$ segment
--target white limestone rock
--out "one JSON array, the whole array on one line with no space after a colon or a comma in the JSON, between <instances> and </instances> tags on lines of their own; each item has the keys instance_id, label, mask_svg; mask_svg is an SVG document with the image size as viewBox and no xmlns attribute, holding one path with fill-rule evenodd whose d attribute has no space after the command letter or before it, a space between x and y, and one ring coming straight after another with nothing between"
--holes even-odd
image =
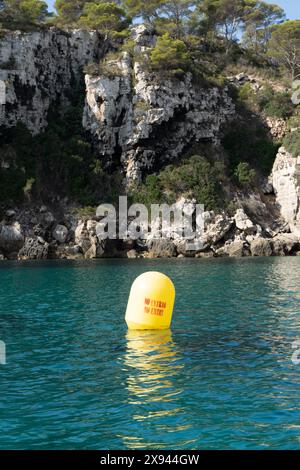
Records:
<instances>
[{"instance_id":1,"label":"white limestone rock","mask_svg":"<svg viewBox=\"0 0 300 470\"><path fill-rule=\"evenodd\" d=\"M272 138L278 141L282 141L286 134L288 130L287 122L283 118L269 117L265 117L265 123L267 128L268 128Z\"/></svg>"},{"instance_id":2,"label":"white limestone rock","mask_svg":"<svg viewBox=\"0 0 300 470\"><path fill-rule=\"evenodd\" d=\"M212 222L206 227L206 230L203 236L203 246L209 245L213 245L217 243L224 238L224 236L228 234L233 225L233 220L229 218L226 214L220 214L216 215Z\"/></svg>"},{"instance_id":3,"label":"white limestone rock","mask_svg":"<svg viewBox=\"0 0 300 470\"><path fill-rule=\"evenodd\" d=\"M251 220L247 215L243 209L238 209L235 214L234 217L235 222L236 226L239 230L247 232L249 234L256 230L254 224Z\"/></svg>"},{"instance_id":4,"label":"white limestone rock","mask_svg":"<svg viewBox=\"0 0 300 470\"><path fill-rule=\"evenodd\" d=\"M272 171L271 180L275 191L277 204L280 208L281 214L285 221L289 223L291 231L300 237L300 155L294 159L285 149L284 147L281 147L278 152Z\"/></svg>"},{"instance_id":5,"label":"white limestone rock","mask_svg":"<svg viewBox=\"0 0 300 470\"><path fill-rule=\"evenodd\" d=\"M52 103L64 105L68 102L67 93L74 83L74 79L78 78L83 66L101 56L101 51L104 46L104 42L95 31L73 30L69 32L64 32L55 28L42 31L26 32L17 31L7 32L1 37L0 46L0 82L5 84L5 96L4 105L0 106L0 126L13 127L18 122L23 123L33 134L37 134L47 127L47 114Z\"/></svg>"},{"instance_id":6,"label":"white limestone rock","mask_svg":"<svg viewBox=\"0 0 300 470\"><path fill-rule=\"evenodd\" d=\"M271 256L272 254L272 245L270 240L269 239L265 239L261 237L258 237L251 241L250 246L251 255L256 257L260 257Z\"/></svg>"},{"instance_id":7,"label":"white limestone rock","mask_svg":"<svg viewBox=\"0 0 300 470\"><path fill-rule=\"evenodd\" d=\"M219 143L221 125L235 113L235 107L227 92L216 87L204 88L195 85L189 72L182 80L171 80L157 81L154 75L139 62L132 64L129 55L124 52L119 61L120 75L113 77L101 76L97 77L85 76L87 92L83 121L83 126L91 135L101 157L109 164L117 154L121 162L128 182L140 180L143 174L176 159L188 144L202 140ZM145 52L155 43L155 37L145 26L133 29L133 38L136 42L136 48Z\"/></svg>"},{"instance_id":8,"label":"white limestone rock","mask_svg":"<svg viewBox=\"0 0 300 470\"><path fill-rule=\"evenodd\" d=\"M300 239L298 235L294 233L289 233L291 234L279 234L275 237L273 238L272 243L273 247L273 251L276 256L288 256L294 254L299 250L300 246Z\"/></svg>"},{"instance_id":9,"label":"white limestone rock","mask_svg":"<svg viewBox=\"0 0 300 470\"><path fill-rule=\"evenodd\" d=\"M96 230L97 222L93 220L86 220L84 221L79 221L75 231L75 243L82 251L86 259L99 258L104 254L105 250L105 241L101 240L97 237Z\"/></svg>"},{"instance_id":10,"label":"white limestone rock","mask_svg":"<svg viewBox=\"0 0 300 470\"><path fill-rule=\"evenodd\" d=\"M247 256L249 255L249 251L248 246L244 241L237 239L236 239L230 243L224 245L224 253L230 257L242 257Z\"/></svg>"}]
</instances>

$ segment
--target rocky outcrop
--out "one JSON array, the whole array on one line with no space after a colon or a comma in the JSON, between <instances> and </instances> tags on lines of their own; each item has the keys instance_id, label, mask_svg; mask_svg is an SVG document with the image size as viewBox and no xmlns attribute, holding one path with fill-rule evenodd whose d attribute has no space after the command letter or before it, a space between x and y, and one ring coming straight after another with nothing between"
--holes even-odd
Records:
<instances>
[{"instance_id":1,"label":"rocky outcrop","mask_svg":"<svg viewBox=\"0 0 300 470\"><path fill-rule=\"evenodd\" d=\"M38 237L39 238L27 238L23 247L18 254L18 259L23 261L30 260L41 260L49 258L49 244L42 239Z\"/></svg>"},{"instance_id":2,"label":"rocky outcrop","mask_svg":"<svg viewBox=\"0 0 300 470\"><path fill-rule=\"evenodd\" d=\"M127 253L127 258L131 259L135 259L139 257L137 256L139 256L137 251L133 249L134 250L129 250Z\"/></svg>"},{"instance_id":3,"label":"rocky outcrop","mask_svg":"<svg viewBox=\"0 0 300 470\"><path fill-rule=\"evenodd\" d=\"M273 168L271 178L276 196L276 201L280 209L281 214L285 221L289 223L291 231L300 237L300 155L296 158L292 157L285 149L284 147L281 147L278 152Z\"/></svg>"},{"instance_id":4,"label":"rocky outcrop","mask_svg":"<svg viewBox=\"0 0 300 470\"><path fill-rule=\"evenodd\" d=\"M109 164L116 161L122 165L128 181L139 181L143 173L154 170L177 158L191 142L196 143L202 141L219 142L221 125L234 114L235 109L232 101L226 91L215 87L205 88L195 85L189 72L182 80L159 79L143 65L150 45L155 44L155 37L145 26L140 26L133 31L133 37L136 43L135 53L143 57L142 61L136 60L134 63L128 53L123 53L118 62L118 73L114 76L86 76L87 95L83 121L83 125L92 136L95 145L102 159ZM115 59L110 66L116 66Z\"/></svg>"},{"instance_id":5,"label":"rocky outcrop","mask_svg":"<svg viewBox=\"0 0 300 470\"><path fill-rule=\"evenodd\" d=\"M236 75L230 76L227 77L227 80L232 84L238 87L240 87L246 84L247 83L249 83L253 91L256 92L261 89L261 80L257 77L253 75L249 75L245 72L241 72Z\"/></svg>"},{"instance_id":6,"label":"rocky outcrop","mask_svg":"<svg viewBox=\"0 0 300 470\"><path fill-rule=\"evenodd\" d=\"M252 240L250 244L250 247L251 255L255 257L260 257L271 256L273 252L272 247L271 241L269 239L265 239L261 237Z\"/></svg>"},{"instance_id":7,"label":"rocky outcrop","mask_svg":"<svg viewBox=\"0 0 300 470\"><path fill-rule=\"evenodd\" d=\"M282 118L271 116L267 116L264 112L260 112L259 116L266 129L269 133L272 139L278 142L282 141L286 134L288 130L288 126L286 120ZM240 73L234 76L227 77L227 80L233 85L238 88L239 88L247 84L252 90L255 94L262 90L265 86L264 81L260 76L250 75L244 72L240 72ZM283 86L279 86L278 83L270 83L274 90L278 92L283 92L287 90Z\"/></svg>"},{"instance_id":8,"label":"rocky outcrop","mask_svg":"<svg viewBox=\"0 0 300 470\"><path fill-rule=\"evenodd\" d=\"M249 251L248 246L243 240L238 239L231 242L226 243L224 249L224 254L230 257L243 257L248 255Z\"/></svg>"},{"instance_id":9,"label":"rocky outcrop","mask_svg":"<svg viewBox=\"0 0 300 470\"><path fill-rule=\"evenodd\" d=\"M53 231L52 235L53 237L58 243L63 244L66 242L68 235L68 230L66 226L58 224Z\"/></svg>"},{"instance_id":10,"label":"rocky outcrop","mask_svg":"<svg viewBox=\"0 0 300 470\"><path fill-rule=\"evenodd\" d=\"M234 223L234 221L225 214L220 214L216 216L214 212L204 213L205 221L205 231L202 237L203 245L205 248L209 245L215 245L219 242L228 234Z\"/></svg>"},{"instance_id":11,"label":"rocky outcrop","mask_svg":"<svg viewBox=\"0 0 300 470\"><path fill-rule=\"evenodd\" d=\"M244 209L238 209L234 217L235 224L237 228L238 229L247 233L248 234L252 234L255 229L254 223L252 221L245 212Z\"/></svg>"},{"instance_id":12,"label":"rocky outcrop","mask_svg":"<svg viewBox=\"0 0 300 470\"><path fill-rule=\"evenodd\" d=\"M286 134L288 130L287 122L282 118L270 117L267 116L263 118L266 126L269 130L271 137L275 140L279 142L282 141Z\"/></svg>"},{"instance_id":13,"label":"rocky outcrop","mask_svg":"<svg viewBox=\"0 0 300 470\"><path fill-rule=\"evenodd\" d=\"M77 227L75 231L75 242L77 246L81 248L83 254L86 259L99 258L104 254L104 249L105 243L97 237L96 231L97 221L95 220L91 220L83 221L85 220L80 220Z\"/></svg>"},{"instance_id":14,"label":"rocky outcrop","mask_svg":"<svg viewBox=\"0 0 300 470\"><path fill-rule=\"evenodd\" d=\"M10 225L0 225L0 250L3 254L9 258L16 258L19 251L23 246L24 244L24 236L22 232L22 228L18 222L15 222Z\"/></svg>"},{"instance_id":15,"label":"rocky outcrop","mask_svg":"<svg viewBox=\"0 0 300 470\"><path fill-rule=\"evenodd\" d=\"M148 257L151 258L170 258L176 256L176 249L174 244L171 240L163 239L159 239L155 240L152 240L149 244L149 250Z\"/></svg>"},{"instance_id":16,"label":"rocky outcrop","mask_svg":"<svg viewBox=\"0 0 300 470\"><path fill-rule=\"evenodd\" d=\"M63 105L68 101L68 93L78 78L83 66L101 57L105 46L104 42L97 33L80 30L75 30L67 32L52 28L48 30L44 30L26 33L18 31L2 33L0 41L0 82L5 84L5 96L4 105L0 106L0 126L13 127L18 122L22 122L33 134L37 134L47 126L47 114L52 103Z\"/></svg>"},{"instance_id":17,"label":"rocky outcrop","mask_svg":"<svg viewBox=\"0 0 300 470\"><path fill-rule=\"evenodd\" d=\"M102 229L102 222L97 214L93 217L77 217L69 211L67 207L61 208L56 213L48 207L43 206L22 210L15 209L7 211L5 217L0 226L0 259L17 259L24 260L33 259L37 260L58 258L67 259L90 259L107 257L148 258L192 257L200 258L215 257L274 256L289 256L296 255L300 249L300 238L294 233L279 231L274 231L274 226L262 228L248 212L245 207L240 207L232 217L225 213L204 212L202 216L204 224L196 230L189 240L185 239L179 221L174 220L170 227L163 228L160 222L155 223L151 231L147 232L147 227L142 228L145 238L136 240L105 240L101 238ZM179 208L186 202L190 211L196 203L192 200L181 198L177 204Z\"/></svg>"},{"instance_id":18,"label":"rocky outcrop","mask_svg":"<svg viewBox=\"0 0 300 470\"><path fill-rule=\"evenodd\" d=\"M277 236L273 238L272 242L274 255L279 256L287 256L295 254L299 250L300 246L300 239L294 234L278 234Z\"/></svg>"}]
</instances>

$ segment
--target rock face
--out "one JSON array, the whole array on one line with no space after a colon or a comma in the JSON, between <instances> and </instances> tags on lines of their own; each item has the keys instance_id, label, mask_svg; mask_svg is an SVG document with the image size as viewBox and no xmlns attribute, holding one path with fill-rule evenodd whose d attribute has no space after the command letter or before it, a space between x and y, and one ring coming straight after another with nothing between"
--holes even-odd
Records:
<instances>
[{"instance_id":1,"label":"rock face","mask_svg":"<svg viewBox=\"0 0 300 470\"><path fill-rule=\"evenodd\" d=\"M216 215L212 212L211 217L207 222L205 232L203 235L203 246L210 245L214 245L224 238L225 235L227 235L233 225L234 221L225 214Z\"/></svg>"},{"instance_id":2,"label":"rock face","mask_svg":"<svg viewBox=\"0 0 300 470\"><path fill-rule=\"evenodd\" d=\"M86 259L99 258L104 254L104 242L98 239L96 232L97 221L93 220L88 220L86 221L80 221L75 231L75 242L81 249Z\"/></svg>"},{"instance_id":3,"label":"rock face","mask_svg":"<svg viewBox=\"0 0 300 470\"><path fill-rule=\"evenodd\" d=\"M155 240L152 240L149 245L149 257L152 258L161 258L159 257L167 258L174 257L176 254L176 249L174 244L172 241L165 239L159 239Z\"/></svg>"},{"instance_id":4,"label":"rock face","mask_svg":"<svg viewBox=\"0 0 300 470\"><path fill-rule=\"evenodd\" d=\"M220 136L219 132L222 125L234 112L234 106L226 91L213 87L204 89L194 84L191 75L187 74L183 80L167 80L159 81L137 61L133 64L129 53L124 53L120 60L112 61L112 67L120 71L112 77L103 75L98 77L86 76L86 103L83 115L83 125L91 136L100 155L107 164L122 164L128 180L139 180L143 172L155 169L176 158L192 142L206 141L217 142ZM33 134L37 134L46 128L48 111L52 104L63 106L67 104L70 91L82 73L83 66L100 60L109 46L97 33L80 30L64 32L55 28L47 30L26 33L18 31L5 33L0 42L0 84L5 87L5 102L0 108L0 127L14 127L18 121L23 123ZM155 44L156 38L153 32L144 26L133 28L132 36L135 42L135 53L144 54Z\"/></svg>"},{"instance_id":5,"label":"rock face","mask_svg":"<svg viewBox=\"0 0 300 470\"><path fill-rule=\"evenodd\" d=\"M289 224L291 231L300 237L300 155L296 158L292 157L282 146L277 155L273 168L271 179L275 191L277 204L279 205L282 216Z\"/></svg>"},{"instance_id":6,"label":"rock face","mask_svg":"<svg viewBox=\"0 0 300 470\"><path fill-rule=\"evenodd\" d=\"M282 141L288 130L287 124L285 120L283 118L265 117L265 123L273 139L277 141Z\"/></svg>"},{"instance_id":7,"label":"rock face","mask_svg":"<svg viewBox=\"0 0 300 470\"><path fill-rule=\"evenodd\" d=\"M276 256L288 256L294 254L299 250L300 246L299 240L300 240L295 234L278 234L272 241L273 247L273 251Z\"/></svg>"},{"instance_id":8,"label":"rock face","mask_svg":"<svg viewBox=\"0 0 300 470\"><path fill-rule=\"evenodd\" d=\"M222 124L233 115L235 109L232 101L226 92L215 87L205 89L194 85L191 74L187 74L183 80L159 80L137 60L134 64L128 53L123 53L118 63L119 73L112 77L104 76L94 77L87 75L86 80L87 95L83 121L83 125L91 134L100 156L109 164L116 160L122 163L128 181L139 180L144 172L156 169L177 158L191 142L209 141L214 143L218 141ZM155 37L144 25L133 30L133 38L136 44L135 52L145 56L150 45L155 43ZM116 65L114 60L111 65Z\"/></svg>"},{"instance_id":9,"label":"rock face","mask_svg":"<svg viewBox=\"0 0 300 470\"><path fill-rule=\"evenodd\" d=\"M245 231L250 233L252 232L254 228L254 224L244 211L243 209L238 209L234 217L235 222L236 226L239 230Z\"/></svg>"},{"instance_id":10,"label":"rock face","mask_svg":"<svg viewBox=\"0 0 300 470\"><path fill-rule=\"evenodd\" d=\"M14 257L23 246L24 244L24 236L21 227L19 223L16 222L11 225L4 225L0 226L0 249L6 256L10 257Z\"/></svg>"},{"instance_id":11,"label":"rock face","mask_svg":"<svg viewBox=\"0 0 300 470\"><path fill-rule=\"evenodd\" d=\"M68 236L68 229L63 225L57 225L53 231L53 233L52 235L55 240L61 244L65 243Z\"/></svg>"},{"instance_id":12,"label":"rock face","mask_svg":"<svg viewBox=\"0 0 300 470\"><path fill-rule=\"evenodd\" d=\"M224 249L224 253L230 257L242 257L247 255L248 254L247 245L241 240L235 240L231 243L226 244Z\"/></svg>"},{"instance_id":13,"label":"rock face","mask_svg":"<svg viewBox=\"0 0 300 470\"><path fill-rule=\"evenodd\" d=\"M96 32L89 32L81 30L73 30L68 33L52 28L49 30L25 33L18 31L4 33L0 41L0 83L5 84L5 103L0 108L0 126L12 127L18 122L22 122L33 134L37 134L47 126L47 114L51 103L65 104L67 100L67 94L79 74L83 66L101 56L105 45Z\"/></svg>"},{"instance_id":14,"label":"rock face","mask_svg":"<svg viewBox=\"0 0 300 470\"><path fill-rule=\"evenodd\" d=\"M259 237L251 241L250 245L251 255L254 256L262 257L267 256L271 256L272 254L272 246L270 240L262 238L263 237Z\"/></svg>"},{"instance_id":15,"label":"rock face","mask_svg":"<svg viewBox=\"0 0 300 470\"><path fill-rule=\"evenodd\" d=\"M48 243L44 243L40 240L32 238L27 238L23 247L20 251L18 255L19 260L37 260L48 259L49 255L49 245Z\"/></svg>"}]
</instances>

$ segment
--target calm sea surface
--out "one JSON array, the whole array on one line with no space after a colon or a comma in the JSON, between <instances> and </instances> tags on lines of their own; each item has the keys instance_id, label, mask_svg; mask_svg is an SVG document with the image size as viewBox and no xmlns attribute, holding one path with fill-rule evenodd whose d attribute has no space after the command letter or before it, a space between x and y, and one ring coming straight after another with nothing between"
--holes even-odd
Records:
<instances>
[{"instance_id":1,"label":"calm sea surface","mask_svg":"<svg viewBox=\"0 0 300 470\"><path fill-rule=\"evenodd\" d=\"M265 259L221 260L102 260L91 262L0 263L0 339L7 344L7 365L0 365L0 449L300 449L300 366L292 362L292 343L300 338L300 258L271 258ZM172 330L165 332L128 332L123 320L130 286L136 276L147 270L159 270L171 276L178 290Z\"/></svg>"}]
</instances>

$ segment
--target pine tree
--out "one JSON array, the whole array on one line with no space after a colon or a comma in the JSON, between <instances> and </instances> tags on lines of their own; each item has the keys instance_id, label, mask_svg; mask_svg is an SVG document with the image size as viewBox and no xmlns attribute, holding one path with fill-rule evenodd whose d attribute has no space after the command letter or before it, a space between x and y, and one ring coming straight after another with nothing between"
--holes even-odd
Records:
<instances>
[{"instance_id":1,"label":"pine tree","mask_svg":"<svg viewBox=\"0 0 300 470\"><path fill-rule=\"evenodd\" d=\"M190 63L190 59L187 47L183 41L178 39L172 39L169 34L165 34L158 38L157 42L150 55L150 63L153 69L153 70L164 73L174 76L179 76L183 74L188 70Z\"/></svg>"},{"instance_id":2,"label":"pine tree","mask_svg":"<svg viewBox=\"0 0 300 470\"><path fill-rule=\"evenodd\" d=\"M193 0L166 0L162 2L160 7L158 11L159 13L159 18L155 22L156 25L160 26L160 28L164 33L167 32L176 38L183 38L187 32L188 26L189 21L194 9L195 3Z\"/></svg>"},{"instance_id":3,"label":"pine tree","mask_svg":"<svg viewBox=\"0 0 300 470\"><path fill-rule=\"evenodd\" d=\"M55 5L58 15L58 22L64 24L72 24L77 22L82 14L85 4L88 3L88 0L56 0Z\"/></svg>"},{"instance_id":4,"label":"pine tree","mask_svg":"<svg viewBox=\"0 0 300 470\"><path fill-rule=\"evenodd\" d=\"M274 27L268 46L268 54L274 59L285 69L290 73L291 78L293 81L300 76L300 20L291 20Z\"/></svg>"},{"instance_id":5,"label":"pine tree","mask_svg":"<svg viewBox=\"0 0 300 470\"><path fill-rule=\"evenodd\" d=\"M139 18L143 21L147 23L153 23L154 20L159 18L159 10L164 0L122 0L123 7L128 13L131 17L135 18Z\"/></svg>"},{"instance_id":6,"label":"pine tree","mask_svg":"<svg viewBox=\"0 0 300 470\"><path fill-rule=\"evenodd\" d=\"M42 0L3 0L0 10L2 10L4 19L7 22L16 23L22 25L32 24L36 23L40 23L44 21L48 13L48 8L46 2Z\"/></svg>"},{"instance_id":7,"label":"pine tree","mask_svg":"<svg viewBox=\"0 0 300 470\"><path fill-rule=\"evenodd\" d=\"M96 29L108 36L116 36L125 32L131 22L123 8L112 2L106 2L96 3L92 2L86 4L79 22L80 25L93 29Z\"/></svg>"},{"instance_id":8,"label":"pine tree","mask_svg":"<svg viewBox=\"0 0 300 470\"><path fill-rule=\"evenodd\" d=\"M265 52L266 50L267 43L271 36L272 28L273 25L280 23L284 20L285 16L283 9L277 5L255 0L247 0L245 6L245 14L243 19L244 25L244 31L243 42L246 46L251 48L256 52Z\"/></svg>"}]
</instances>

